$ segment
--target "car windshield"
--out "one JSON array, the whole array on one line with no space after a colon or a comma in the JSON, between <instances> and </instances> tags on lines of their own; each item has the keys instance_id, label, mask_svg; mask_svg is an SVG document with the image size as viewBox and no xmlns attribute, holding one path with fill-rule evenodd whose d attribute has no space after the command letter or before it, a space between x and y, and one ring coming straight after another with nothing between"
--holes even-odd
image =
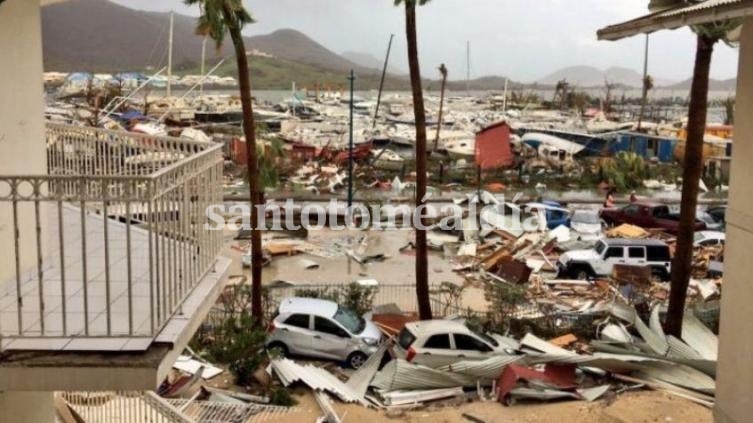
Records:
<instances>
[{"instance_id":1,"label":"car windshield","mask_svg":"<svg viewBox=\"0 0 753 423\"><path fill-rule=\"evenodd\" d=\"M573 223L599 224L599 218L597 214L584 211L576 211L572 218Z\"/></svg>"},{"instance_id":2,"label":"car windshield","mask_svg":"<svg viewBox=\"0 0 753 423\"><path fill-rule=\"evenodd\" d=\"M333 317L333 319L342 325L348 331L353 334L360 334L365 328L366 323L364 319L360 317L355 313L347 308L339 307L337 311Z\"/></svg>"},{"instance_id":3,"label":"car windshield","mask_svg":"<svg viewBox=\"0 0 753 423\"><path fill-rule=\"evenodd\" d=\"M474 334L482 339L486 342L494 346L494 347L498 347L499 343L494 339L488 335L479 331L471 330Z\"/></svg>"}]
</instances>

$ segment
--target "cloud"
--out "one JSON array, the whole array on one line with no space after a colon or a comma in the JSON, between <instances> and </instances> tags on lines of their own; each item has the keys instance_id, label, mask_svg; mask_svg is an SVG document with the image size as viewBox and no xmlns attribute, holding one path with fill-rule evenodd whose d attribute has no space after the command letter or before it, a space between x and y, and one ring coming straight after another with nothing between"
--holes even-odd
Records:
<instances>
[{"instance_id":1,"label":"cloud","mask_svg":"<svg viewBox=\"0 0 753 423\"><path fill-rule=\"evenodd\" d=\"M647 2L631 0L436 0L419 9L418 22L422 69L430 73L441 63L446 63L452 79L464 77L466 68L466 45L470 40L472 76L505 75L521 81L533 81L562 67L574 65L590 65L602 68L613 66L641 69L643 60L643 36L615 42L596 41L596 30L604 26L633 18L645 13ZM407 69L407 54L405 46L403 10L393 6L393 0L244 0L244 4L252 11L258 22L247 29L249 34L262 34L286 27L300 30L335 52L356 51L383 58L390 33L397 34L391 61L396 68ZM650 69L657 77L678 80L686 79L691 75L695 48L694 37L688 29L658 33L651 36ZM711 75L720 79L736 75L737 51L720 45L715 54ZM169 10L196 15L199 8L188 8L179 0L115 0L120 4L150 10Z\"/></svg>"}]
</instances>

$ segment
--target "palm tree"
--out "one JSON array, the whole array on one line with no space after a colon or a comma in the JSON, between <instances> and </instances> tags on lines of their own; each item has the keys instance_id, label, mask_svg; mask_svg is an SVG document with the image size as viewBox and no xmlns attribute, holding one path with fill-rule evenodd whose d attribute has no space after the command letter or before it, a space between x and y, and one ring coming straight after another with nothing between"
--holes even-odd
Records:
<instances>
[{"instance_id":1,"label":"palm tree","mask_svg":"<svg viewBox=\"0 0 753 423\"><path fill-rule=\"evenodd\" d=\"M694 231L699 185L703 167L703 146L706 124L708 101L709 74L714 45L719 41L725 39L728 33L739 25L740 21L726 21L719 23L702 25L692 28L697 35L696 57L691 89L684 162L681 207L676 250L672 266L670 299L665 327L667 334L680 338L682 334L682 324L688 287L692 268Z\"/></svg>"},{"instance_id":2,"label":"palm tree","mask_svg":"<svg viewBox=\"0 0 753 423\"><path fill-rule=\"evenodd\" d=\"M642 80L642 94L641 105L639 113L638 124L637 128L640 132L642 123L644 118L645 110L647 104L648 96L649 91L654 88L654 80L650 75L646 75Z\"/></svg>"},{"instance_id":3,"label":"palm tree","mask_svg":"<svg viewBox=\"0 0 753 423\"><path fill-rule=\"evenodd\" d=\"M427 185L427 147L426 120L418 54L416 22L416 6L427 4L431 0L394 0L395 5L405 4L406 32L411 83L416 129L416 203L417 207L424 205ZM416 228L416 292L419 311L419 317L423 320L428 320L432 318L432 313L429 295L427 234L423 228Z\"/></svg>"},{"instance_id":4,"label":"palm tree","mask_svg":"<svg viewBox=\"0 0 753 423\"><path fill-rule=\"evenodd\" d=\"M445 64L441 64L439 69L442 79L441 83L440 104L438 116L438 122L436 136L434 141L434 145L433 149L436 151L437 150L440 137L440 133L442 125L444 100L445 94L446 84L448 73L447 69Z\"/></svg>"},{"instance_id":5,"label":"palm tree","mask_svg":"<svg viewBox=\"0 0 753 423\"><path fill-rule=\"evenodd\" d=\"M251 223L252 227L256 226L258 221L258 211L256 205L261 203L261 192L259 188L259 168L252 100L248 59L241 29L246 25L254 22L252 16L244 7L241 0L183 0L188 5L199 5L201 11L196 30L198 35L211 37L220 49L227 34L229 34L233 44L236 58L241 101L243 114L243 129L247 144L246 157L251 207ZM253 229L251 237L252 269L252 291L251 312L257 323L261 322L263 315L261 299L261 277L262 263L261 234L259 230Z\"/></svg>"}]
</instances>

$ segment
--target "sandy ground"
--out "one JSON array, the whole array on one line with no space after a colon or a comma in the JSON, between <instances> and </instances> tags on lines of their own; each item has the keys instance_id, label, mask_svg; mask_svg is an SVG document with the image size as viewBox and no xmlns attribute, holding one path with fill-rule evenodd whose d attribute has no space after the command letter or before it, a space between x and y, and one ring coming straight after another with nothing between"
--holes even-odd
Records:
<instances>
[{"instance_id":1,"label":"sandy ground","mask_svg":"<svg viewBox=\"0 0 753 423\"><path fill-rule=\"evenodd\" d=\"M685 400L662 392L643 391L620 394L612 401L601 400L593 403L574 401L519 404L511 407L507 407L495 402L478 402L459 404L454 400L430 404L415 410L389 415L383 410L368 409L357 405L347 405L335 402L335 408L345 423L387 422L432 423L474 423L462 414L473 416L483 422L527 423L546 422L623 423L663 422L702 423L713 421L711 410ZM313 422L322 414L311 394L304 391L295 396L299 400L298 411L270 420L270 422L285 423Z\"/></svg>"}]
</instances>

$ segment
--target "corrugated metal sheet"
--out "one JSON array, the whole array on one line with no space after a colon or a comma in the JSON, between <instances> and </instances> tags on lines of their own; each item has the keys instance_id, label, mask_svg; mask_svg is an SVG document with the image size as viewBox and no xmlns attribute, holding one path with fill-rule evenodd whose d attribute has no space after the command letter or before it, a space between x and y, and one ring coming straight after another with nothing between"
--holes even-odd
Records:
<instances>
[{"instance_id":1,"label":"corrugated metal sheet","mask_svg":"<svg viewBox=\"0 0 753 423\"><path fill-rule=\"evenodd\" d=\"M657 18L664 17L669 17L676 16L708 10L722 6L734 4L742 4L746 2L743 0L708 0L703 2L687 6L677 9L671 9L667 11L658 13L656 16Z\"/></svg>"},{"instance_id":2,"label":"corrugated metal sheet","mask_svg":"<svg viewBox=\"0 0 753 423\"><path fill-rule=\"evenodd\" d=\"M510 390L509 395L515 398L525 398L543 400L549 400L566 398L581 399L576 393L561 390L551 389L536 389L532 388L518 387Z\"/></svg>"},{"instance_id":3,"label":"corrugated metal sheet","mask_svg":"<svg viewBox=\"0 0 753 423\"><path fill-rule=\"evenodd\" d=\"M636 19L602 28L597 32L599 39L616 40L642 33L650 33L664 29L674 29L687 26L739 18L753 14L753 0L708 0L704 2L650 14Z\"/></svg>"},{"instance_id":4,"label":"corrugated metal sheet","mask_svg":"<svg viewBox=\"0 0 753 423\"><path fill-rule=\"evenodd\" d=\"M384 342L375 353L371 355L367 361L358 369L352 374L346 383L346 386L354 392L359 394L360 397L364 397L372 380L377 372L381 363L383 357L387 350L393 344L390 342Z\"/></svg>"},{"instance_id":5,"label":"corrugated metal sheet","mask_svg":"<svg viewBox=\"0 0 753 423\"><path fill-rule=\"evenodd\" d=\"M584 399L589 402L595 401L604 395L610 389L610 385L601 385L603 386L598 386L590 388L581 389L577 389L576 392Z\"/></svg>"},{"instance_id":6,"label":"corrugated metal sheet","mask_svg":"<svg viewBox=\"0 0 753 423\"><path fill-rule=\"evenodd\" d=\"M371 386L388 391L399 390L452 388L459 386L476 386L477 377L468 376L436 370L431 368L410 363L404 360L398 359L390 361L380 372L378 372L372 381Z\"/></svg>"},{"instance_id":7,"label":"corrugated metal sheet","mask_svg":"<svg viewBox=\"0 0 753 423\"><path fill-rule=\"evenodd\" d=\"M446 366L440 367L437 370L446 372L460 374L477 378L488 379L497 379L502 373L507 365L515 363L525 359L523 355L497 355L481 361L462 361Z\"/></svg>"},{"instance_id":8,"label":"corrugated metal sheet","mask_svg":"<svg viewBox=\"0 0 753 423\"><path fill-rule=\"evenodd\" d=\"M663 356L667 354L670 349L665 337L657 333L648 327L638 315L634 309L616 304L613 306L611 311L614 316L624 320L634 326L643 339L650 347L653 352L661 356Z\"/></svg>"},{"instance_id":9,"label":"corrugated metal sheet","mask_svg":"<svg viewBox=\"0 0 753 423\"><path fill-rule=\"evenodd\" d=\"M651 380L658 380L700 392L711 394L715 393L715 380L706 374L685 365L666 362L646 362L642 363L642 369L635 373L637 377L647 378Z\"/></svg>"},{"instance_id":10,"label":"corrugated metal sheet","mask_svg":"<svg viewBox=\"0 0 753 423\"><path fill-rule=\"evenodd\" d=\"M289 359L280 359L272 361L271 365L274 372L285 387L299 381L306 384L315 391L326 391L332 393L344 402L358 402L364 405L368 405L363 396L358 393L341 381L327 370L310 365L302 366Z\"/></svg>"},{"instance_id":11,"label":"corrugated metal sheet","mask_svg":"<svg viewBox=\"0 0 753 423\"><path fill-rule=\"evenodd\" d=\"M702 358L716 361L718 358L718 337L711 332L704 324L691 313L686 313L684 317L682 329L682 338L688 345L699 353Z\"/></svg>"},{"instance_id":12,"label":"corrugated metal sheet","mask_svg":"<svg viewBox=\"0 0 753 423\"><path fill-rule=\"evenodd\" d=\"M577 354L571 351L562 348L539 338L532 334L527 333L521 341L521 347L525 347L554 356L577 356Z\"/></svg>"},{"instance_id":13,"label":"corrugated metal sheet","mask_svg":"<svg viewBox=\"0 0 753 423\"><path fill-rule=\"evenodd\" d=\"M411 404L464 395L462 387L427 390L399 391L387 392L381 394L387 406L395 406Z\"/></svg>"}]
</instances>

